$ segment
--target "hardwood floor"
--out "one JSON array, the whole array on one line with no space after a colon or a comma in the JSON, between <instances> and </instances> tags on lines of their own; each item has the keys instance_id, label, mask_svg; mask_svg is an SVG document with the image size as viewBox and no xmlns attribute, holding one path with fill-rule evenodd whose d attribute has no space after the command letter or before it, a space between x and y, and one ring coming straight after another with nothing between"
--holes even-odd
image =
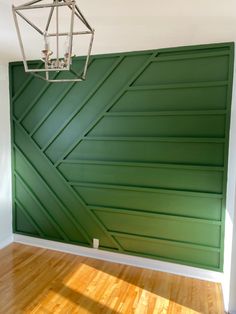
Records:
<instances>
[{"instance_id":1,"label":"hardwood floor","mask_svg":"<svg viewBox=\"0 0 236 314\"><path fill-rule=\"evenodd\" d=\"M92 313L97 314L102 313L149 314L153 313L158 314L183 314L203 313L220 314L224 313L223 309L220 285L208 282L155 271L117 264L72 255L19 244L13 244L0 251L0 314L37 313L43 314L56 313L66 314L75 313Z\"/></svg>"}]
</instances>

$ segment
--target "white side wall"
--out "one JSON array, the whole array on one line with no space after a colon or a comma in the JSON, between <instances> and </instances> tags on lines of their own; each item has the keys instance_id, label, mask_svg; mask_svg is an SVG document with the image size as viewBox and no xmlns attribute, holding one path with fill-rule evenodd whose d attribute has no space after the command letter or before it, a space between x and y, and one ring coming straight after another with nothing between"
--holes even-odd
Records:
<instances>
[{"instance_id":1,"label":"white side wall","mask_svg":"<svg viewBox=\"0 0 236 314\"><path fill-rule=\"evenodd\" d=\"M224 264L224 273L222 286L223 290L225 307L226 311L230 311L230 313L236 312L236 247L236 226L235 221L236 217L235 213L236 205L236 63L235 61L234 70L234 76L233 91L232 100L231 115L230 132L229 151L228 172L227 193L226 212L225 235L225 241Z\"/></svg>"},{"instance_id":2,"label":"white side wall","mask_svg":"<svg viewBox=\"0 0 236 314\"><path fill-rule=\"evenodd\" d=\"M12 211L11 188L11 167L10 128L10 117L9 94L8 66L6 62L6 64L0 64L0 248L5 246L11 242L12 242Z\"/></svg>"},{"instance_id":3,"label":"white side wall","mask_svg":"<svg viewBox=\"0 0 236 314\"><path fill-rule=\"evenodd\" d=\"M234 225L233 248L232 255L231 274L230 286L229 303L229 310L231 314L236 314L236 227L234 223ZM236 217L234 215L234 222Z\"/></svg>"},{"instance_id":4,"label":"white side wall","mask_svg":"<svg viewBox=\"0 0 236 314\"><path fill-rule=\"evenodd\" d=\"M146 1L128 0L110 1L112 0L78 0L77 2L82 11L89 22L95 29L95 35L93 49L93 54L126 51L131 51L172 47L183 45L188 45L207 44L217 42L236 41L236 0L230 0L150 0ZM0 47L1 57L8 61L21 60L21 56L11 12L11 4L20 5L28 0L0 0ZM41 57L42 41L36 39L34 32L30 32L28 27L25 25L25 43L27 56L32 59L38 59ZM80 44L79 49L76 54L83 54L87 52L87 48ZM62 19L59 25L67 25L66 19ZM40 22L40 13L35 21ZM37 17L37 12L32 16Z\"/></svg>"}]
</instances>

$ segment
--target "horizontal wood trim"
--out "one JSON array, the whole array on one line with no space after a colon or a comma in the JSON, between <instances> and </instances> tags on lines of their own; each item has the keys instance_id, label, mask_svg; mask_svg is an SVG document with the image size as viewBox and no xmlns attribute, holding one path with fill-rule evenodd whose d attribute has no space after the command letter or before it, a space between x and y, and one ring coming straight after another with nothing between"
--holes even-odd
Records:
<instances>
[{"instance_id":1,"label":"horizontal wood trim","mask_svg":"<svg viewBox=\"0 0 236 314\"><path fill-rule=\"evenodd\" d=\"M192 218L209 219L216 221L220 221L224 218L222 198L211 198L202 196L193 196L177 194L167 194L159 192L152 193L144 191L140 191L123 190L118 188L114 189L98 188L79 186L74 186L75 191L81 195L89 206L98 206L116 208L120 208L130 210L144 211L163 214L168 214L178 216L183 216Z\"/></svg>"},{"instance_id":2,"label":"horizontal wood trim","mask_svg":"<svg viewBox=\"0 0 236 314\"><path fill-rule=\"evenodd\" d=\"M227 104L226 100L228 84L221 86L208 86L184 88L164 89L153 89L129 90L124 93L117 102L116 105L108 112L138 112L177 111L181 112L184 111L196 111L227 110Z\"/></svg>"},{"instance_id":3,"label":"horizontal wood trim","mask_svg":"<svg viewBox=\"0 0 236 314\"><path fill-rule=\"evenodd\" d=\"M221 199L223 198L223 194L209 193L194 192L184 191L170 190L166 189L150 188L139 187L125 186L120 185L102 184L86 183L74 182L70 182L68 183L72 186L77 186L93 188L117 189L124 190L139 191L143 191L153 193L173 194L180 195L184 195L198 197L203 197Z\"/></svg>"},{"instance_id":4,"label":"horizontal wood trim","mask_svg":"<svg viewBox=\"0 0 236 314\"><path fill-rule=\"evenodd\" d=\"M123 117L106 116L88 133L86 137L91 138L121 138L132 139L136 140L136 138L147 139L147 141L154 140L164 141L162 140L184 141L188 139L190 141L199 141L202 139L210 141L213 139L219 140L220 139L224 139L225 135L225 115L215 115L186 115L182 116L180 115L140 116L121 116Z\"/></svg>"},{"instance_id":5,"label":"horizontal wood trim","mask_svg":"<svg viewBox=\"0 0 236 314\"><path fill-rule=\"evenodd\" d=\"M204 268L215 270L219 268L220 262L220 253L213 249L208 251L206 248L202 248L194 247L182 244L178 245L179 244L174 245L174 243L169 244L168 242L162 241L158 241L154 239L141 237L138 240L137 236L120 234L116 233L115 238L123 248L125 253L131 254L138 257L141 253L145 257L150 258L154 258L154 256L158 256L158 259L162 260L167 262L171 260L177 263L184 264L188 260L190 265L195 267ZM203 260L202 255L205 255ZM186 256L187 253L190 256ZM134 236L136 239L135 241Z\"/></svg>"},{"instance_id":6,"label":"horizontal wood trim","mask_svg":"<svg viewBox=\"0 0 236 314\"><path fill-rule=\"evenodd\" d=\"M232 42L222 42L224 43L206 44L194 45L184 46L171 48L162 48L158 49L159 54L164 53L168 53L170 54L171 52L176 53L182 53L190 51L196 51L200 53L201 53L206 50L211 49L212 53L213 53L220 50L220 51L224 49L226 50L230 50L233 47L234 43Z\"/></svg>"},{"instance_id":7,"label":"horizontal wood trim","mask_svg":"<svg viewBox=\"0 0 236 314\"><path fill-rule=\"evenodd\" d=\"M72 182L102 184L142 187L184 191L208 193L222 193L223 191L222 181L224 172L216 170L212 171L196 169L191 169L176 167L138 167L126 165L118 165L112 164L112 165L92 163L61 163L58 167L58 169L67 180L67 181ZM80 177L78 181L78 173L80 173Z\"/></svg>"},{"instance_id":8,"label":"horizontal wood trim","mask_svg":"<svg viewBox=\"0 0 236 314\"><path fill-rule=\"evenodd\" d=\"M222 221L210 220L198 218L194 218L183 216L179 216L167 214L163 214L150 212L144 211L131 210L118 208L114 208L98 206L94 205L95 206L90 205L89 208L92 210L99 211L103 211L120 213L129 215L133 215L133 214L146 217L151 217L155 218L156 217L165 218L167 219L181 221L201 223L213 225L220 226L222 225Z\"/></svg>"},{"instance_id":9,"label":"horizontal wood trim","mask_svg":"<svg viewBox=\"0 0 236 314\"><path fill-rule=\"evenodd\" d=\"M177 60L193 59L206 58L216 56L229 56L229 50L226 50L222 49L222 51L215 51L214 53L210 52L192 53L178 55L168 56L158 56L158 55L151 61L156 62L174 61Z\"/></svg>"},{"instance_id":10,"label":"horizontal wood trim","mask_svg":"<svg viewBox=\"0 0 236 314\"><path fill-rule=\"evenodd\" d=\"M219 171L224 171L224 167L206 166L198 165L170 164L154 163L150 163L142 162L144 163L132 162L119 162L115 161L95 160L84 160L74 159L76 160L70 159L65 159L61 162L67 164L80 164L97 165L101 165L122 166L137 167L158 168L164 168L181 169L194 170Z\"/></svg>"},{"instance_id":11,"label":"horizontal wood trim","mask_svg":"<svg viewBox=\"0 0 236 314\"><path fill-rule=\"evenodd\" d=\"M134 211L125 212L125 210L121 211L113 210L109 211L105 210L93 210L94 213L105 227L107 231L112 232L123 233L146 237L171 241L205 246L207 247L220 248L221 229L221 225L207 224L201 223L201 220L196 221L186 220L182 221L180 216L176 219L169 219L168 215L162 216L148 215L144 215L140 212Z\"/></svg>"},{"instance_id":12,"label":"horizontal wood trim","mask_svg":"<svg viewBox=\"0 0 236 314\"><path fill-rule=\"evenodd\" d=\"M193 82L194 83L200 82L221 81L228 80L228 73L229 55L221 56L215 56L213 52L211 58L194 58L190 59L176 60L165 62L152 62L141 74L135 81L134 84L136 86L164 84L173 84Z\"/></svg>"},{"instance_id":13,"label":"horizontal wood trim","mask_svg":"<svg viewBox=\"0 0 236 314\"><path fill-rule=\"evenodd\" d=\"M177 110L170 110L168 111L163 111L135 112L107 112L104 116L120 117L127 116L142 116L166 116L164 115L171 116L180 116L185 115L189 116L194 115L192 116L201 115L225 115L227 112L227 110L181 110L175 111Z\"/></svg>"},{"instance_id":14,"label":"horizontal wood trim","mask_svg":"<svg viewBox=\"0 0 236 314\"><path fill-rule=\"evenodd\" d=\"M212 81L210 82L185 83L171 83L167 84L149 85L144 85L132 86L127 89L127 91L147 90L153 90L166 89L191 88L208 87L225 86L226 86L230 83L227 81Z\"/></svg>"},{"instance_id":15,"label":"horizontal wood trim","mask_svg":"<svg viewBox=\"0 0 236 314\"><path fill-rule=\"evenodd\" d=\"M144 141L145 142L182 142L193 143L197 142L204 143L224 143L226 139L222 138L198 138L190 137L186 138L180 137L132 137L106 136L103 137L99 136L86 136L82 138L85 141L123 141L140 142Z\"/></svg>"},{"instance_id":16,"label":"horizontal wood trim","mask_svg":"<svg viewBox=\"0 0 236 314\"><path fill-rule=\"evenodd\" d=\"M115 141L107 139L108 140L87 140L80 142L71 153L65 157L68 159L103 160L133 162L170 163L175 164L213 166L224 166L224 143L210 142L192 142L188 140L180 142L162 141L139 141L138 138L134 141L125 141L119 140ZM54 165L58 166L59 162Z\"/></svg>"},{"instance_id":17,"label":"horizontal wood trim","mask_svg":"<svg viewBox=\"0 0 236 314\"><path fill-rule=\"evenodd\" d=\"M117 232L108 231L111 235L116 236L123 236L128 238L135 239L138 241L138 239L143 239L146 241L155 241L159 243L166 244L172 246L178 246L186 248L190 248L207 251L213 252L220 253L220 249L218 248L194 244L184 243L185 242L167 240L163 239L153 238L154 237L141 236L132 234Z\"/></svg>"}]
</instances>

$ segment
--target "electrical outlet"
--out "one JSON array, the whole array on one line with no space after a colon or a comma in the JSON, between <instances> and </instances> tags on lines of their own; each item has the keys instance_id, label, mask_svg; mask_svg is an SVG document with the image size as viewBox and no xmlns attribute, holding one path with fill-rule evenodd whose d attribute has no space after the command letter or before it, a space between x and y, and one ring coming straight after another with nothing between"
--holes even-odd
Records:
<instances>
[{"instance_id":1,"label":"electrical outlet","mask_svg":"<svg viewBox=\"0 0 236 314\"><path fill-rule=\"evenodd\" d=\"M99 247L99 239L93 238L93 247L94 249L98 249Z\"/></svg>"}]
</instances>

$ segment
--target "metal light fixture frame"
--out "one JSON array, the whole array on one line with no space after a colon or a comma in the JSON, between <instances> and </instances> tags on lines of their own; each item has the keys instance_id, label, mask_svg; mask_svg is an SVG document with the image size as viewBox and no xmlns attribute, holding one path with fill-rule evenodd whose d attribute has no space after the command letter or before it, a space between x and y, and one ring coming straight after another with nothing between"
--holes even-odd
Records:
<instances>
[{"instance_id":1,"label":"metal light fixture frame","mask_svg":"<svg viewBox=\"0 0 236 314\"><path fill-rule=\"evenodd\" d=\"M94 29L90 25L78 7L75 0L55 0L51 3L43 3L39 4L44 0L34 0L18 6L12 6L13 15L16 28L17 35L19 42L22 55L25 72L29 72L42 79L49 82L76 82L85 80L87 72L88 64L91 53L94 36ZM24 21L30 25L33 29L44 37L46 32L48 37L56 37L56 41L57 49L56 53L57 55L56 60L59 60L59 37L64 36L69 36L69 50L68 63L65 68L49 68L45 61L45 68L29 68L21 33L19 25L17 16L21 17ZM72 54L73 40L74 36L78 36L79 35L90 35L91 37L89 43L87 57L86 55L84 66L81 74L79 74L71 68ZM47 21L46 25L45 30L42 30L26 17L23 15L21 11L32 9L42 9L45 8L51 8ZM59 7L67 7L71 10L71 14L70 29L68 33L63 32L59 32L59 20L58 11ZM75 78L63 79L54 79L50 78L49 72L60 72L62 71L68 71L72 72L75 76ZM74 30L74 19L76 17L79 19L87 29L86 31L76 32ZM54 11L56 9L56 33L47 33L51 22ZM45 76L39 74L41 71Z\"/></svg>"}]
</instances>

